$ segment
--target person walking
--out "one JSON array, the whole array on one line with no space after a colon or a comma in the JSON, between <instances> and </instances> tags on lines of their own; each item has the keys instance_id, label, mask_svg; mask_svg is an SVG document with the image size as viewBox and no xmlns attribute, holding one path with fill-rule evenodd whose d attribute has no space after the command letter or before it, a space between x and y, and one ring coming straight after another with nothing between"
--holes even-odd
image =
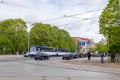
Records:
<instances>
[{"instance_id":1,"label":"person walking","mask_svg":"<svg viewBox=\"0 0 120 80\"><path fill-rule=\"evenodd\" d=\"M104 53L101 53L100 57L101 55L101 63L104 63Z\"/></svg>"},{"instance_id":2,"label":"person walking","mask_svg":"<svg viewBox=\"0 0 120 80\"><path fill-rule=\"evenodd\" d=\"M89 51L87 54L88 58L89 61L91 57L91 53Z\"/></svg>"}]
</instances>

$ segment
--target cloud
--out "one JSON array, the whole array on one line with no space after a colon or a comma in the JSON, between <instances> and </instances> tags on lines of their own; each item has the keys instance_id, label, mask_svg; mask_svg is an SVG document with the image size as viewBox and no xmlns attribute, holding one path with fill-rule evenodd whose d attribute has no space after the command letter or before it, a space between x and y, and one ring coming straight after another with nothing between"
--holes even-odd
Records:
<instances>
[{"instance_id":1,"label":"cloud","mask_svg":"<svg viewBox=\"0 0 120 80\"><path fill-rule=\"evenodd\" d=\"M12 4L16 5L23 6L27 4L27 0L0 0L6 3Z\"/></svg>"},{"instance_id":2,"label":"cloud","mask_svg":"<svg viewBox=\"0 0 120 80\"><path fill-rule=\"evenodd\" d=\"M0 15L0 20L3 20L9 18L21 18L28 22L34 23L35 22L39 22L48 23L52 25L57 25L59 28L67 30L70 34L72 36L83 37L87 37L94 40L95 42L99 42L103 37L103 36L99 34L99 28L98 19L101 13L101 11L96 11L99 9L101 9L105 7L108 1L109 0L2 0L6 3L0 3L0 10L1 8ZM68 16L73 15L75 16L69 17L64 17L64 15ZM87 13L81 14L84 12L86 12ZM96 17L97 18L93 18L92 20L92 17ZM91 12L87 12L88 11L92 11ZM90 17L91 19L89 19ZM76 14L78 15L75 15Z\"/></svg>"}]
</instances>

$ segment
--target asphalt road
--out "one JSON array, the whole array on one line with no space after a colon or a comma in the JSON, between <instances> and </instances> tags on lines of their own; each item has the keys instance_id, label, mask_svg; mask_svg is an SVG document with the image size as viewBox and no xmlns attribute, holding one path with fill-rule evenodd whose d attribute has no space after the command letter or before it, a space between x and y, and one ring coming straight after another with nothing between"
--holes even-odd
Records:
<instances>
[{"instance_id":1,"label":"asphalt road","mask_svg":"<svg viewBox=\"0 0 120 80\"><path fill-rule=\"evenodd\" d=\"M39 61L35 61L34 59L30 58L25 58L21 56L22 57L0 57L0 80L36 80L34 79L39 80L120 80L120 72L118 71L106 69L98 68L92 68L85 66L87 67L79 67L75 65L69 64L65 64L60 62L62 61L61 57L54 57L49 59L51 60Z\"/></svg>"}]
</instances>

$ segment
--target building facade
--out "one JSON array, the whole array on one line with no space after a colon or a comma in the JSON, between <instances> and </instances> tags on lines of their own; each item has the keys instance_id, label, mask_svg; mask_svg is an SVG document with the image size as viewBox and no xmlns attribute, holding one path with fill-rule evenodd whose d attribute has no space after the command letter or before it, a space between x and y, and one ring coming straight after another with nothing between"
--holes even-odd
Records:
<instances>
[{"instance_id":1,"label":"building facade","mask_svg":"<svg viewBox=\"0 0 120 80\"><path fill-rule=\"evenodd\" d=\"M87 38L77 37L73 37L76 43L76 52L85 54L91 49L89 48L94 48L95 46L94 42L93 41L93 40Z\"/></svg>"}]
</instances>

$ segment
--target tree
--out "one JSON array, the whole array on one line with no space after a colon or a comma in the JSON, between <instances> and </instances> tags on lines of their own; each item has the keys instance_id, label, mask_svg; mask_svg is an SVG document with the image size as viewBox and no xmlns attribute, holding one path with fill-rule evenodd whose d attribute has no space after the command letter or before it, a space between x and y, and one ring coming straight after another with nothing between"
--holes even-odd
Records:
<instances>
[{"instance_id":1,"label":"tree","mask_svg":"<svg viewBox=\"0 0 120 80\"><path fill-rule=\"evenodd\" d=\"M0 54L7 54L10 53L13 49L14 51L14 48L10 40L3 36L0 36Z\"/></svg>"},{"instance_id":2,"label":"tree","mask_svg":"<svg viewBox=\"0 0 120 80\"><path fill-rule=\"evenodd\" d=\"M12 52L12 53L15 52L25 51L26 50L27 42L27 34L26 27L27 29L26 22L21 19L6 19L8 20L1 21L0 24L0 36L5 38L6 39L13 45L13 48L10 49L9 53ZM7 41L6 42L7 44Z\"/></svg>"},{"instance_id":3,"label":"tree","mask_svg":"<svg viewBox=\"0 0 120 80\"><path fill-rule=\"evenodd\" d=\"M66 31L62 29L60 29L56 26L52 26L48 24L36 23L32 29L31 28L30 37L30 46L37 45L47 46L51 47L66 48L71 49L73 52L75 50L75 46L74 48L75 44L74 41L67 31Z\"/></svg>"},{"instance_id":4,"label":"tree","mask_svg":"<svg viewBox=\"0 0 120 80\"><path fill-rule=\"evenodd\" d=\"M90 48L90 50L89 51L93 53L95 52L95 48Z\"/></svg>"},{"instance_id":5,"label":"tree","mask_svg":"<svg viewBox=\"0 0 120 80\"><path fill-rule=\"evenodd\" d=\"M101 53L107 53L108 51L108 46L104 44L100 43L97 43L96 46L96 51L99 51Z\"/></svg>"},{"instance_id":6,"label":"tree","mask_svg":"<svg viewBox=\"0 0 120 80\"><path fill-rule=\"evenodd\" d=\"M109 0L109 2L107 6L102 13L99 20L100 29L100 33L104 35L107 39L107 44L108 42L107 46L108 44L109 50L110 52L115 53L120 51L120 34L119 36L120 30L120 19L119 4L119 0Z\"/></svg>"}]
</instances>

